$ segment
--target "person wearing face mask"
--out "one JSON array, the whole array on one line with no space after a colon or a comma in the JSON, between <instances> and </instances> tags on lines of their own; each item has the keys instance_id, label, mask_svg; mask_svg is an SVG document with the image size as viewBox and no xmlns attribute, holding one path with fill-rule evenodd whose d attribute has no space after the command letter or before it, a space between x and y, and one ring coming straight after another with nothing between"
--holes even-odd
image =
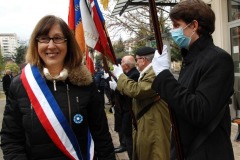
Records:
<instances>
[{"instance_id":1,"label":"person wearing face mask","mask_svg":"<svg viewBox=\"0 0 240 160\"><path fill-rule=\"evenodd\" d=\"M153 71L151 63L154 55L155 49L148 47L142 47L137 50L136 55L136 66L140 73L140 75L137 82L127 76L123 71L122 67L114 65L114 70L112 71L116 78L118 79L116 89L122 94L132 98L132 108L134 116L136 123L133 128L133 147L132 160L168 160L170 157L170 129L171 127L169 113L166 102L159 98L159 97L155 91L150 88L155 77L156 77ZM164 45L164 51L166 52L167 47Z\"/></svg>"},{"instance_id":2,"label":"person wearing face mask","mask_svg":"<svg viewBox=\"0 0 240 160\"><path fill-rule=\"evenodd\" d=\"M176 44L181 48L187 49L188 48L191 41L191 39L193 35L195 32L194 30L190 36L186 36L184 33L184 31L187 27L191 25L191 22L184 27L185 28L180 27L170 30L171 35Z\"/></svg>"},{"instance_id":3,"label":"person wearing face mask","mask_svg":"<svg viewBox=\"0 0 240 160\"><path fill-rule=\"evenodd\" d=\"M5 107L1 133L1 146L5 160L67 160L92 160L93 156L100 160L115 160L114 148L108 126L106 115L104 109L100 104L101 100L91 74L86 67L82 63L83 56L73 34L66 23L60 18L53 15L47 15L38 22L31 36L29 46L26 55L26 65L21 74L15 77L12 81L9 90L9 102Z\"/></svg>"},{"instance_id":4,"label":"person wearing face mask","mask_svg":"<svg viewBox=\"0 0 240 160\"><path fill-rule=\"evenodd\" d=\"M230 138L231 128L231 120L229 108L229 102L230 98L233 93L234 77L234 68L233 61L229 53L214 45L213 40L211 35L214 31L215 27L215 14L209 6L201 0L188 0L179 2L170 12L170 16L173 26L171 32L173 40L179 45L183 59L182 67L177 81L167 67L162 65L168 60L164 55L155 54L152 63L153 70L157 76L153 82L152 87L159 94L160 98L168 103L172 115L175 119L175 127L178 131L179 138L177 142L173 135L171 146L171 160L175 160L182 155L182 159L193 160L234 160L233 150Z\"/></svg>"}]
</instances>

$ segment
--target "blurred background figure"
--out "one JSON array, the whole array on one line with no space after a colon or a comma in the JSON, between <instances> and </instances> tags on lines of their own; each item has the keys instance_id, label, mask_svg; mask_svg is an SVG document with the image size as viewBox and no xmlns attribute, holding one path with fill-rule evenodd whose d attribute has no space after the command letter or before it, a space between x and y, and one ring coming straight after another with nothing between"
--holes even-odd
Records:
<instances>
[{"instance_id":1,"label":"blurred background figure","mask_svg":"<svg viewBox=\"0 0 240 160\"><path fill-rule=\"evenodd\" d=\"M96 85L101 98L101 104L103 108L105 104L104 90L105 88L105 80L103 76L104 76L104 70L103 72L102 67L101 65L97 65L95 68L95 72L94 76L95 82Z\"/></svg>"},{"instance_id":2,"label":"blurred background figure","mask_svg":"<svg viewBox=\"0 0 240 160\"><path fill-rule=\"evenodd\" d=\"M6 96L6 104L8 101L8 93L11 82L13 77L10 69L6 69L5 72L5 74L2 79L3 90Z\"/></svg>"}]
</instances>

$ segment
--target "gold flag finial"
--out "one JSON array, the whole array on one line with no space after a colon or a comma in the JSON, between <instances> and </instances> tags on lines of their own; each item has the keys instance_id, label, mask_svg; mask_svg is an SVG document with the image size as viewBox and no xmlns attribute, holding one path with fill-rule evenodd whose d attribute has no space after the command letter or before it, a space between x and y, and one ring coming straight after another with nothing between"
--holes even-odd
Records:
<instances>
[{"instance_id":1,"label":"gold flag finial","mask_svg":"<svg viewBox=\"0 0 240 160\"><path fill-rule=\"evenodd\" d=\"M106 10L108 7L109 0L101 0L101 4L103 5L103 9Z\"/></svg>"}]
</instances>

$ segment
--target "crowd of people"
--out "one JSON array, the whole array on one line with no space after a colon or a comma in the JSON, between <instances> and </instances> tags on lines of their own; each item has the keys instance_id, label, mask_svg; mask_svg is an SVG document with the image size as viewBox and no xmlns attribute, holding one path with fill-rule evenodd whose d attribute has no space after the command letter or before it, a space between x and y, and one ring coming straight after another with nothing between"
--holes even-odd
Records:
<instances>
[{"instance_id":1,"label":"crowd of people","mask_svg":"<svg viewBox=\"0 0 240 160\"><path fill-rule=\"evenodd\" d=\"M215 15L211 8L201 0L188 0L180 2L172 8L169 14L173 27L170 32L174 41L181 49L181 54L183 59L182 66L178 79L174 78L169 67L171 63L169 49L165 44L160 54L155 48L145 46L138 48L134 56L127 55L118 60L118 64L114 65L111 73L105 73L102 65L95 65L95 75L91 74L82 62L83 56L72 32L62 19L53 15L47 15L38 22L32 33L26 55L26 65L20 74L13 78L6 72L6 79L10 79L10 85L4 89L7 101L4 113L1 132L1 149L6 160L48 159L55 160L77 159L82 160L94 159L105 160L116 160L115 153L127 151L130 160L210 160L214 159L223 160L234 160L233 149L230 139L231 121L228 103L233 92L234 78L234 70L232 57L225 51L214 45L211 34L215 31ZM119 146L114 147L110 133L104 106L106 103L111 104L114 111L115 129L119 136ZM109 102L105 102L104 92L106 94Z\"/></svg>"}]
</instances>

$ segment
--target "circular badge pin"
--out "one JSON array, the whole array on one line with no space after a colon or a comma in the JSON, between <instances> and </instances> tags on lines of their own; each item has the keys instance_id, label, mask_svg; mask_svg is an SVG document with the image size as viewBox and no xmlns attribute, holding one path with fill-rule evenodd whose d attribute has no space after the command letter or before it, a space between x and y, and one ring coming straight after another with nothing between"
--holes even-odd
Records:
<instances>
[{"instance_id":1,"label":"circular badge pin","mask_svg":"<svg viewBox=\"0 0 240 160\"><path fill-rule=\"evenodd\" d=\"M73 117L73 121L77 124L78 124L82 123L83 119L83 116L81 114L77 114Z\"/></svg>"}]
</instances>

